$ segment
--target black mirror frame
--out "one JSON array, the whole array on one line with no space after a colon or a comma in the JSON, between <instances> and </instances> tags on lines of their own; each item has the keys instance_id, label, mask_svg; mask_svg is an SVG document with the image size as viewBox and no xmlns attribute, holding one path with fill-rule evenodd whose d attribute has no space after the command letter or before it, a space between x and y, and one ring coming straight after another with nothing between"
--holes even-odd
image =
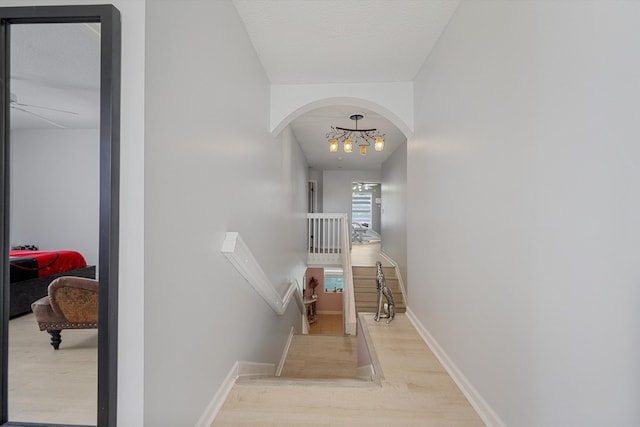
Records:
<instances>
[{"instance_id":1,"label":"black mirror frame","mask_svg":"<svg viewBox=\"0 0 640 427\"><path fill-rule=\"evenodd\" d=\"M119 221L120 103L121 69L121 24L119 11L112 5L84 5L80 6L41 6L0 8L0 56L3 60L0 69L0 135L2 139L0 153L0 199L4 201L0 212L0 240L2 244L0 251L0 271L2 295L0 307L0 343L1 376L0 393L0 427L37 425L29 423L11 423L8 419L8 336L9 310L9 219L10 215L9 180L9 154L10 52L9 28L10 24L39 23L68 23L99 22L101 26L100 117L100 171L99 272L98 386L97 427L116 427L117 393L118 277Z\"/></svg>"}]
</instances>

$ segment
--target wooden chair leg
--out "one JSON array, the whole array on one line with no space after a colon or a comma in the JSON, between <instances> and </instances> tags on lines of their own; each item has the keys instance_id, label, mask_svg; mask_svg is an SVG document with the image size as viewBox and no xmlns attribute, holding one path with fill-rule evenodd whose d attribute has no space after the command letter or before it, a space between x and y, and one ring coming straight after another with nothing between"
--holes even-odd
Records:
<instances>
[{"instance_id":1,"label":"wooden chair leg","mask_svg":"<svg viewBox=\"0 0 640 427\"><path fill-rule=\"evenodd\" d=\"M61 342L61 330L50 330L46 331L51 335L51 345L53 346L54 350L58 350Z\"/></svg>"}]
</instances>

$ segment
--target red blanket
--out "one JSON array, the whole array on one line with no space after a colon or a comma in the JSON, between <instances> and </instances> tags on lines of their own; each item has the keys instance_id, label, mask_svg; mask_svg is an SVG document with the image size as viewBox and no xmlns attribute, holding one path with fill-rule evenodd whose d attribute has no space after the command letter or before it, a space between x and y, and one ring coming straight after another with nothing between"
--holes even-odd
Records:
<instances>
[{"instance_id":1,"label":"red blanket","mask_svg":"<svg viewBox=\"0 0 640 427\"><path fill-rule=\"evenodd\" d=\"M87 267L86 261L80 253L75 251L39 251L17 250L10 250L10 263L14 268L32 270L37 269L38 273L38 277L42 277L67 271ZM35 259L37 262L37 267L27 267L13 262L15 258L24 258Z\"/></svg>"}]
</instances>

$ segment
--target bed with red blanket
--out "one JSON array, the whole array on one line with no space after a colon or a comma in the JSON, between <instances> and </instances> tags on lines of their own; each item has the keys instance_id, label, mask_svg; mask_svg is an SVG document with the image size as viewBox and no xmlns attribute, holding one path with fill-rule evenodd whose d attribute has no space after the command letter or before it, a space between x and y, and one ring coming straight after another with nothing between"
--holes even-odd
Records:
<instances>
[{"instance_id":1,"label":"bed with red blanket","mask_svg":"<svg viewBox=\"0 0 640 427\"><path fill-rule=\"evenodd\" d=\"M31 312L31 303L40 298L47 295L47 288L50 282L56 278L64 275L95 278L95 266L87 266L86 260L79 252L67 250L53 251L11 250L9 263L10 271L10 318Z\"/></svg>"}]
</instances>

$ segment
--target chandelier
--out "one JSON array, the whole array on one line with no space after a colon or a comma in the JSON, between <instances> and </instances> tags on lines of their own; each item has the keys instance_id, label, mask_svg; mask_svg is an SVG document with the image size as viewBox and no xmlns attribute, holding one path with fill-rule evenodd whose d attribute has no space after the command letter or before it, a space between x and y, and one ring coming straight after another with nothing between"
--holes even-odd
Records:
<instances>
[{"instance_id":1,"label":"chandelier","mask_svg":"<svg viewBox=\"0 0 640 427\"><path fill-rule=\"evenodd\" d=\"M384 148L384 134L380 134L377 129L358 129L358 121L365 117L361 114L352 114L349 118L356 121L355 129L351 129L331 126L331 131L326 134L326 137L329 141L329 151L333 153L337 152L339 147L339 143L343 143L343 149L345 153L352 153L354 144L358 146L361 155L367 155L367 148L373 143L375 151L382 151Z\"/></svg>"}]
</instances>

